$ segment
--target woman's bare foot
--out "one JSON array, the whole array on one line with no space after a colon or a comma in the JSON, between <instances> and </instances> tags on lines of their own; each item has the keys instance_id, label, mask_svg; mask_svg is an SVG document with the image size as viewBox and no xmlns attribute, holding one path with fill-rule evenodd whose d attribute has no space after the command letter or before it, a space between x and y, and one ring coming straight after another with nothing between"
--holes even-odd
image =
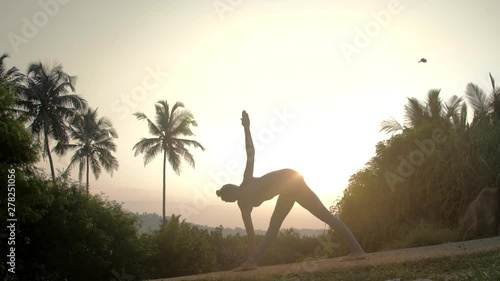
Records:
<instances>
[{"instance_id":1,"label":"woman's bare foot","mask_svg":"<svg viewBox=\"0 0 500 281\"><path fill-rule=\"evenodd\" d=\"M362 252L353 252L348 255L349 256L344 257L341 261L352 261L364 259L368 256L367 255L365 252L361 251Z\"/></svg>"},{"instance_id":2,"label":"woman's bare foot","mask_svg":"<svg viewBox=\"0 0 500 281\"><path fill-rule=\"evenodd\" d=\"M236 268L232 270L232 272L245 271L252 270L256 270L257 268L257 263L251 260L247 260L247 261L243 263L243 264Z\"/></svg>"}]
</instances>

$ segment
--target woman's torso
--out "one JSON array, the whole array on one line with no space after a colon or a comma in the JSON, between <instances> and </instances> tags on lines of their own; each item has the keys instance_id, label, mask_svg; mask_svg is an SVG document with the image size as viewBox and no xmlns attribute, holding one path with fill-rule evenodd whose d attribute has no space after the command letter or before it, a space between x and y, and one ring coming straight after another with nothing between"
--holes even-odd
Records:
<instances>
[{"instance_id":1,"label":"woman's torso","mask_svg":"<svg viewBox=\"0 0 500 281\"><path fill-rule=\"evenodd\" d=\"M291 169L283 169L281 170L273 171L261 177L254 177L244 180L239 187L242 188L242 193L241 197L238 201L238 205L244 205L254 207L260 206L263 202L271 199L278 195L293 195L297 188L301 186L300 183L303 183L303 178L299 173Z\"/></svg>"}]
</instances>

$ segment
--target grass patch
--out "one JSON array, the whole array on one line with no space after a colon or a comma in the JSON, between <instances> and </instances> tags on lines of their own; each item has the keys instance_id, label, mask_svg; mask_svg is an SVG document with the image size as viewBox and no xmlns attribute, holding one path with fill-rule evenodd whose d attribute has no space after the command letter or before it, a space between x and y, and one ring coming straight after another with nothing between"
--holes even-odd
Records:
<instances>
[{"instance_id":1,"label":"grass patch","mask_svg":"<svg viewBox=\"0 0 500 281\"><path fill-rule=\"evenodd\" d=\"M393 280L410 281L424 279L435 281L495 281L500 280L500 252L496 251L465 256L461 256L435 259L431 259L415 262L401 263L379 266L372 266L337 269L322 272L295 274L286 276L280 275L272 275L260 277L242 278L225 278L219 279L225 281L250 280L259 281L304 281L308 280L321 281L358 281L379 281Z\"/></svg>"},{"instance_id":2,"label":"grass patch","mask_svg":"<svg viewBox=\"0 0 500 281\"><path fill-rule=\"evenodd\" d=\"M409 226L403 237L383 245L381 251L401 249L408 248L428 246L451 242L463 241L463 237L458 230L448 228L422 222L415 225Z\"/></svg>"}]
</instances>

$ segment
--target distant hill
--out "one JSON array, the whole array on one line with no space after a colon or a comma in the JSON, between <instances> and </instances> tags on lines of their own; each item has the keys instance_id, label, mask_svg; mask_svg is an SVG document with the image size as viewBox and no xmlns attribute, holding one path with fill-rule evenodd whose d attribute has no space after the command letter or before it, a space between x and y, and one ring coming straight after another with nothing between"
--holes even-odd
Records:
<instances>
[{"instance_id":1,"label":"distant hill","mask_svg":"<svg viewBox=\"0 0 500 281\"><path fill-rule=\"evenodd\" d=\"M141 214L137 213L136 214L139 219L140 227L140 232L143 233L149 233L159 229L159 226L162 220L161 216L155 213L145 213ZM167 216L167 220L171 219Z\"/></svg>"},{"instance_id":2,"label":"distant hill","mask_svg":"<svg viewBox=\"0 0 500 281\"><path fill-rule=\"evenodd\" d=\"M136 213L137 217L138 217L141 224L140 229L141 233L149 233L159 229L160 224L162 219L161 216L155 213L144 213L142 214ZM322 229L299 229L295 228L293 229L302 236L317 236L322 234L328 230ZM245 229L237 227L235 228L226 228L221 225L223 228L222 234L225 236L238 234L243 236L246 235ZM199 225L187 222L185 222L191 225L201 229L205 229L209 231L213 231L216 227L213 227L205 225ZM255 234L259 234L263 235L267 232L264 230L255 230ZM167 217L167 221L171 218Z\"/></svg>"}]
</instances>

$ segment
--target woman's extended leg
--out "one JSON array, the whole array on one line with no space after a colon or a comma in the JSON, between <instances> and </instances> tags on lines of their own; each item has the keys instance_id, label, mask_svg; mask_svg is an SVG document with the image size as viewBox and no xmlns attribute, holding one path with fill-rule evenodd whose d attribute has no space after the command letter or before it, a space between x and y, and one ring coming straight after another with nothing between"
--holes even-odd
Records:
<instances>
[{"instance_id":1,"label":"woman's extended leg","mask_svg":"<svg viewBox=\"0 0 500 281\"><path fill-rule=\"evenodd\" d=\"M366 257L366 255L362 249L358 242L351 232L343 222L338 218L329 212L319 199L315 193L309 188L305 182L302 182L298 194L296 201L315 216L322 221L328 224L334 231L338 232L341 236L347 243L351 250L351 254L344 260L352 260L361 259Z\"/></svg>"}]
</instances>

